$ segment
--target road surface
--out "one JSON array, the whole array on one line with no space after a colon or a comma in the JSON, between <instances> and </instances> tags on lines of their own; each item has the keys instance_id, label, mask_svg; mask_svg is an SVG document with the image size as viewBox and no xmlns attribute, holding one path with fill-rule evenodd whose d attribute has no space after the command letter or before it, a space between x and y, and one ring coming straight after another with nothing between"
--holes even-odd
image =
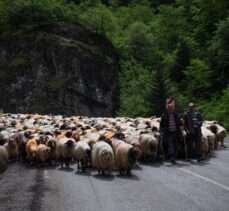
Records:
<instances>
[{"instance_id":1,"label":"road surface","mask_svg":"<svg viewBox=\"0 0 229 211\"><path fill-rule=\"evenodd\" d=\"M50 167L28 167L24 164L14 163L10 164L8 169L2 174L0 174L0 211L36 211L40 210L45 211L109 211L143 210L148 211L157 210L206 211L229 211L229 137L226 141L227 149L220 149L213 151L205 161L198 163L194 160L191 162L178 161L177 165L174 166L169 163L163 165L157 164L142 164L132 171L132 177L120 176L118 172L114 172L109 176L99 176L95 170L89 170L85 174L77 171L77 164L72 164L70 170L62 170L60 166Z\"/></svg>"}]
</instances>

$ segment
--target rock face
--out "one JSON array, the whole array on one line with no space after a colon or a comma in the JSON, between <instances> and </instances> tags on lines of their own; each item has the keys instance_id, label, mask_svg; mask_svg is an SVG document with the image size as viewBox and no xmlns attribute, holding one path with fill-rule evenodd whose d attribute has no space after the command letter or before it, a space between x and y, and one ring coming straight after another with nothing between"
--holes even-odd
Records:
<instances>
[{"instance_id":1,"label":"rock face","mask_svg":"<svg viewBox=\"0 0 229 211\"><path fill-rule=\"evenodd\" d=\"M109 41L103 37L87 31L78 26L72 25L68 25L63 23L50 29L43 29L35 32L31 32L20 34L20 30L9 38L7 35L0 37L0 107L6 112L16 113L21 112L32 112L56 114L73 115L102 116L111 116L113 111L113 104L112 100L114 93L119 66L117 53Z\"/></svg>"}]
</instances>

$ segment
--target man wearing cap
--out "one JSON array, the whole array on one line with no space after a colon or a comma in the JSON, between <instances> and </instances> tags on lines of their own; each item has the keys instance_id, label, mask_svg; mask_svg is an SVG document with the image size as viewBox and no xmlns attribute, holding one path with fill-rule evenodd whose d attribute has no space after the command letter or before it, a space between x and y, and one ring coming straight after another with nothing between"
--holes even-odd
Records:
<instances>
[{"instance_id":1,"label":"man wearing cap","mask_svg":"<svg viewBox=\"0 0 229 211\"><path fill-rule=\"evenodd\" d=\"M175 164L176 162L175 160L177 155L179 143L180 143L181 131L180 129L181 123L180 119L177 113L175 113L175 105L173 104L168 104L167 107L167 112L161 116L160 128L161 134L163 137L164 146L166 146L168 153L169 156L172 164Z\"/></svg>"},{"instance_id":2,"label":"man wearing cap","mask_svg":"<svg viewBox=\"0 0 229 211\"><path fill-rule=\"evenodd\" d=\"M201 114L198 112L196 112L194 103L189 103L188 107L189 111L185 113L184 118L184 128L186 132L187 136L187 150L188 156L189 158L194 156L193 145L193 141L195 144L195 154L197 157L198 162L200 162L203 158L201 154L201 135L202 137L201 127L203 122L203 118Z\"/></svg>"}]
</instances>

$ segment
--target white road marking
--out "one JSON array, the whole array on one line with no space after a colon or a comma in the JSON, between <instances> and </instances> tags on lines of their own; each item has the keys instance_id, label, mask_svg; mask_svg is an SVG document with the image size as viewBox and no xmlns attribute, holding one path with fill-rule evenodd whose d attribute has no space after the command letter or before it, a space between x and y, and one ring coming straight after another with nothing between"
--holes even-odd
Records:
<instances>
[{"instance_id":1,"label":"white road marking","mask_svg":"<svg viewBox=\"0 0 229 211\"><path fill-rule=\"evenodd\" d=\"M205 177L193 172L186 169L180 168L179 169L179 170L187 173L197 177L206 181L213 184L218 186L222 188L227 191L229 191L229 187L220 183L217 182Z\"/></svg>"}]
</instances>

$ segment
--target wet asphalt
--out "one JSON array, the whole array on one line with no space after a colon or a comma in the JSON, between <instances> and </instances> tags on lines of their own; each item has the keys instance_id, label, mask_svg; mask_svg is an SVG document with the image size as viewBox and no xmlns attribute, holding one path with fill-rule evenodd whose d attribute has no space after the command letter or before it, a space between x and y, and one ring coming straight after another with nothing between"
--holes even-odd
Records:
<instances>
[{"instance_id":1,"label":"wet asphalt","mask_svg":"<svg viewBox=\"0 0 229 211\"><path fill-rule=\"evenodd\" d=\"M198 163L194 160L187 162L181 160L175 165L171 165L168 161L163 164L139 164L132 172L132 176L120 176L118 171L114 171L110 176L99 176L96 170L90 169L85 173L77 170L77 165L73 163L70 169L63 169L58 166L31 167L24 164L16 163L10 163L8 168L4 173L0 174L0 211L79 211L127 211L141 210L150 211L165 210L171 211L175 210L186 211L229 211L229 137L226 141L227 149L219 148L218 150L211 152L203 162Z\"/></svg>"}]
</instances>

